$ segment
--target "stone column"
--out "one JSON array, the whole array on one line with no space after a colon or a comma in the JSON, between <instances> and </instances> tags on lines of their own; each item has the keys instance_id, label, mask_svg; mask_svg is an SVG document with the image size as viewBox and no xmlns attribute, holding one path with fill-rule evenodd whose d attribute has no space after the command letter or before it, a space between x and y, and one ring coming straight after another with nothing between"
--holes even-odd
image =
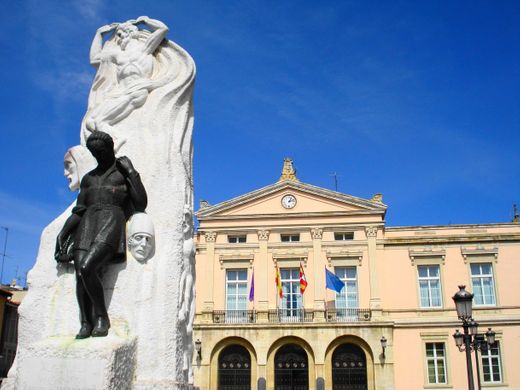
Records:
<instances>
[{"instance_id":1,"label":"stone column","mask_svg":"<svg viewBox=\"0 0 520 390\"><path fill-rule=\"evenodd\" d=\"M258 302L257 311L257 322L268 322L268 312L269 304L268 293L269 273L272 268L268 265L268 241L270 232L267 230L257 230L259 244L258 265L257 270L259 271L255 276L256 280L255 293Z\"/></svg>"},{"instance_id":2,"label":"stone column","mask_svg":"<svg viewBox=\"0 0 520 390\"><path fill-rule=\"evenodd\" d=\"M379 288L377 254L377 238L378 226L367 226L365 229L367 238L369 271L370 277L370 308L372 311L372 317L374 318L381 317L381 302Z\"/></svg>"},{"instance_id":3,"label":"stone column","mask_svg":"<svg viewBox=\"0 0 520 390\"><path fill-rule=\"evenodd\" d=\"M217 233L213 231L205 232L206 252L206 284L205 288L206 294L203 301L203 321L209 323L212 321L212 312L214 308L213 293L215 273L214 271L215 263L215 244Z\"/></svg>"},{"instance_id":4,"label":"stone column","mask_svg":"<svg viewBox=\"0 0 520 390\"><path fill-rule=\"evenodd\" d=\"M315 313L314 320L317 322L325 322L325 289L324 264L322 260L322 241L323 229L319 228L311 228L311 234L313 242L313 253L314 265L313 269L314 275L314 307Z\"/></svg>"}]
</instances>

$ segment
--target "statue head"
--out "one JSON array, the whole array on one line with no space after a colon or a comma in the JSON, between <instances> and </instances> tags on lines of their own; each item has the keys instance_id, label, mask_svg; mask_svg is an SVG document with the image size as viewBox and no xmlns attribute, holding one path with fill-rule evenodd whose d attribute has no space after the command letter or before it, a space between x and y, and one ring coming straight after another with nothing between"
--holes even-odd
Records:
<instances>
[{"instance_id":1,"label":"statue head","mask_svg":"<svg viewBox=\"0 0 520 390\"><path fill-rule=\"evenodd\" d=\"M112 161L115 157L114 150L114 143L112 138L109 134L99 131L93 131L87 139L86 145L88 149L99 163L103 163Z\"/></svg>"},{"instance_id":2,"label":"statue head","mask_svg":"<svg viewBox=\"0 0 520 390\"><path fill-rule=\"evenodd\" d=\"M131 23L126 22L119 24L115 32L116 36L116 43L124 50L129 42L134 36L138 31L138 27Z\"/></svg>"},{"instance_id":3,"label":"statue head","mask_svg":"<svg viewBox=\"0 0 520 390\"><path fill-rule=\"evenodd\" d=\"M77 145L69 148L64 157L64 176L69 180L69 189L72 191L77 191L80 187L81 180L86 173L95 168L96 162L94 158L87 148L81 145Z\"/></svg>"},{"instance_id":4,"label":"statue head","mask_svg":"<svg viewBox=\"0 0 520 390\"><path fill-rule=\"evenodd\" d=\"M154 226L151 217L145 213L135 213L130 219L128 223L127 233L129 250L134 258L139 261L143 262L154 256L155 248L155 237Z\"/></svg>"}]
</instances>

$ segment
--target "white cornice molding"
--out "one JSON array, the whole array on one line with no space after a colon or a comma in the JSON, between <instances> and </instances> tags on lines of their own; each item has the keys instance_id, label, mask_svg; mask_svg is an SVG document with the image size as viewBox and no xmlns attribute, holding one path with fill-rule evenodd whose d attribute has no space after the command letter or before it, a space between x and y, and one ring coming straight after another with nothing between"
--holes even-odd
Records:
<instances>
[{"instance_id":1,"label":"white cornice molding","mask_svg":"<svg viewBox=\"0 0 520 390\"><path fill-rule=\"evenodd\" d=\"M492 258L496 261L498 258L498 246L489 246L485 247L481 245L477 245L472 247L467 247L461 246L461 253L464 259L464 262L467 263L469 257L481 257Z\"/></svg>"},{"instance_id":2,"label":"white cornice molding","mask_svg":"<svg viewBox=\"0 0 520 390\"><path fill-rule=\"evenodd\" d=\"M428 247L421 249L417 249L409 248L409 255L412 265L415 266L417 260L422 259L429 259L436 258L440 260L443 265L445 264L446 250L445 248L437 248Z\"/></svg>"},{"instance_id":3,"label":"white cornice molding","mask_svg":"<svg viewBox=\"0 0 520 390\"><path fill-rule=\"evenodd\" d=\"M219 256L220 268L222 269L226 268L226 264L231 263L239 263L248 262L249 264L249 268L251 268L253 264L254 258L254 253L235 253L231 254L222 254Z\"/></svg>"},{"instance_id":4,"label":"white cornice molding","mask_svg":"<svg viewBox=\"0 0 520 390\"><path fill-rule=\"evenodd\" d=\"M288 260L297 260L303 262L304 266L306 267L308 256L309 251L307 249L303 250L293 249L289 249L287 250L274 250L272 253L272 259L274 264L277 265L279 261Z\"/></svg>"},{"instance_id":5,"label":"white cornice molding","mask_svg":"<svg viewBox=\"0 0 520 390\"><path fill-rule=\"evenodd\" d=\"M362 265L363 253L362 251L336 250L326 250L326 254L327 262L329 268L332 267L332 261L335 259L357 259L358 261L358 265L360 266Z\"/></svg>"}]
</instances>

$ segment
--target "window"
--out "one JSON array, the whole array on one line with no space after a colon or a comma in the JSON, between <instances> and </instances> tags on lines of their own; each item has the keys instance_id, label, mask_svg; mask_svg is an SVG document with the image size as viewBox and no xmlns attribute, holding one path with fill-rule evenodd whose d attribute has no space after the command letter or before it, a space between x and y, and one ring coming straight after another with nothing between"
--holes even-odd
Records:
<instances>
[{"instance_id":1,"label":"window","mask_svg":"<svg viewBox=\"0 0 520 390\"><path fill-rule=\"evenodd\" d=\"M445 346L444 342L435 342L433 343L426 343L426 354L428 377L428 383L433 384L440 384L447 383L446 369Z\"/></svg>"},{"instance_id":2,"label":"window","mask_svg":"<svg viewBox=\"0 0 520 390\"><path fill-rule=\"evenodd\" d=\"M475 263L470 265L471 271L472 286L474 295L474 305L495 305L496 303L494 285L492 265L491 263Z\"/></svg>"},{"instance_id":3,"label":"window","mask_svg":"<svg viewBox=\"0 0 520 390\"><path fill-rule=\"evenodd\" d=\"M242 312L240 314L245 316L247 308L248 291L247 290L247 269L238 269L236 270L226 270L226 311L238 311ZM232 312L226 313L226 317L232 318L233 314Z\"/></svg>"},{"instance_id":4,"label":"window","mask_svg":"<svg viewBox=\"0 0 520 390\"><path fill-rule=\"evenodd\" d=\"M501 366L499 341L496 341L493 345L483 349L482 354L482 361L483 381L486 383L497 383L502 382Z\"/></svg>"},{"instance_id":5,"label":"window","mask_svg":"<svg viewBox=\"0 0 520 390\"><path fill-rule=\"evenodd\" d=\"M345 318L346 317L357 316L356 310L358 306L357 275L357 271L356 267L335 267L335 275L343 281L345 285L340 293L336 293L336 304L337 316Z\"/></svg>"},{"instance_id":6,"label":"window","mask_svg":"<svg viewBox=\"0 0 520 390\"><path fill-rule=\"evenodd\" d=\"M228 243L246 243L246 235L228 235Z\"/></svg>"},{"instance_id":7,"label":"window","mask_svg":"<svg viewBox=\"0 0 520 390\"><path fill-rule=\"evenodd\" d=\"M420 304L422 308L426 308L441 307L442 303L441 295L440 274L440 269L439 265L427 265L423 266L417 266L420 296Z\"/></svg>"},{"instance_id":8,"label":"window","mask_svg":"<svg viewBox=\"0 0 520 390\"><path fill-rule=\"evenodd\" d=\"M353 240L354 238L354 232L335 232L334 234L334 238L336 241L340 241Z\"/></svg>"},{"instance_id":9,"label":"window","mask_svg":"<svg viewBox=\"0 0 520 390\"><path fill-rule=\"evenodd\" d=\"M281 241L284 242L296 242L300 241L300 235L298 234L281 234Z\"/></svg>"},{"instance_id":10,"label":"window","mask_svg":"<svg viewBox=\"0 0 520 390\"><path fill-rule=\"evenodd\" d=\"M288 268L284 269L280 269L280 274L283 296L280 306L282 318L289 321L293 318L300 318L302 314L300 309L302 308L302 297L300 291L300 283L299 268Z\"/></svg>"}]
</instances>

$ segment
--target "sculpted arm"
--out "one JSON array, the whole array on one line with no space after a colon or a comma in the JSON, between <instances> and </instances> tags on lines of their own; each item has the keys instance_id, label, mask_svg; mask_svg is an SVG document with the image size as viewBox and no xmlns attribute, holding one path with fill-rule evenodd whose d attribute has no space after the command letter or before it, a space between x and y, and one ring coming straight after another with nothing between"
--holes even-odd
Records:
<instances>
[{"instance_id":1,"label":"sculpted arm","mask_svg":"<svg viewBox=\"0 0 520 390\"><path fill-rule=\"evenodd\" d=\"M165 24L160 21L150 18L146 16L140 16L136 21L136 23L143 22L152 32L146 43L145 52L147 54L152 54L157 48L165 37L169 29Z\"/></svg>"},{"instance_id":2,"label":"sculpted arm","mask_svg":"<svg viewBox=\"0 0 520 390\"><path fill-rule=\"evenodd\" d=\"M130 196L136 211L144 212L147 206L147 196L146 191L138 173L134 168L129 158L124 156L117 158L116 164L119 170L123 175L125 177Z\"/></svg>"},{"instance_id":3,"label":"sculpted arm","mask_svg":"<svg viewBox=\"0 0 520 390\"><path fill-rule=\"evenodd\" d=\"M106 25L101 27L97 30L94 38L91 45L90 54L90 61L92 65L96 65L100 63L104 56L103 49L103 39L104 35L113 30L117 28L118 23L113 23L110 25Z\"/></svg>"}]
</instances>

